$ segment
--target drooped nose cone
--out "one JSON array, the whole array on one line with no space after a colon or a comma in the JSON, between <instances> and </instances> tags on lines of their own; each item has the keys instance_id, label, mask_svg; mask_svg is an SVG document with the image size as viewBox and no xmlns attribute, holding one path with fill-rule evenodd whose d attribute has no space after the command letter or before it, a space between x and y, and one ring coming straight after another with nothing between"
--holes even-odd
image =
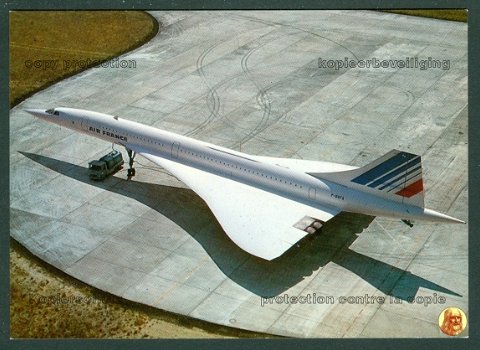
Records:
<instances>
[{"instance_id":1,"label":"drooped nose cone","mask_svg":"<svg viewBox=\"0 0 480 350\"><path fill-rule=\"evenodd\" d=\"M43 118L49 115L46 111L45 109L25 109L25 111L34 116L39 118Z\"/></svg>"}]
</instances>

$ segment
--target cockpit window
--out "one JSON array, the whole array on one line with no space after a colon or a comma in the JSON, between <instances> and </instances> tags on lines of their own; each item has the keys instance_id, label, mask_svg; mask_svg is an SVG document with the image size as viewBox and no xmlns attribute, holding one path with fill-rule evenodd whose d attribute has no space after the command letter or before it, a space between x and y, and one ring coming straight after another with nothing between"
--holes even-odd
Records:
<instances>
[{"instance_id":1,"label":"cockpit window","mask_svg":"<svg viewBox=\"0 0 480 350\"><path fill-rule=\"evenodd\" d=\"M46 113L51 114L53 114L59 116L59 112L57 111L53 108L51 109L46 110Z\"/></svg>"}]
</instances>

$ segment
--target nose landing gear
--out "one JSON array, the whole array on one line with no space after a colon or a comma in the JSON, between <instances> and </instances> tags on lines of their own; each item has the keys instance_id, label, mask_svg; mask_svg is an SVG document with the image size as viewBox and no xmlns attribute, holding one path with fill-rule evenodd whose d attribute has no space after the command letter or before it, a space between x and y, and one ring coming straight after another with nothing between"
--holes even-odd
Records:
<instances>
[{"instance_id":1,"label":"nose landing gear","mask_svg":"<svg viewBox=\"0 0 480 350\"><path fill-rule=\"evenodd\" d=\"M135 168L133 168L134 160L136 153L131 150L127 148L126 148L129 159L129 168L127 171L127 175L128 179L133 178L131 177L135 176Z\"/></svg>"}]
</instances>

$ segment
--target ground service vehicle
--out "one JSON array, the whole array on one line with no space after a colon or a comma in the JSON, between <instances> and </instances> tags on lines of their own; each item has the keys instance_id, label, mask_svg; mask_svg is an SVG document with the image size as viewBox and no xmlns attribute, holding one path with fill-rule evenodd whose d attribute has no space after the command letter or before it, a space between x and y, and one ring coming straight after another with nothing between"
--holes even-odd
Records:
<instances>
[{"instance_id":1,"label":"ground service vehicle","mask_svg":"<svg viewBox=\"0 0 480 350\"><path fill-rule=\"evenodd\" d=\"M124 163L122 153L117 150L112 151L98 160L96 160L89 162L89 175L91 179L98 180L104 180L107 176L120 169Z\"/></svg>"}]
</instances>

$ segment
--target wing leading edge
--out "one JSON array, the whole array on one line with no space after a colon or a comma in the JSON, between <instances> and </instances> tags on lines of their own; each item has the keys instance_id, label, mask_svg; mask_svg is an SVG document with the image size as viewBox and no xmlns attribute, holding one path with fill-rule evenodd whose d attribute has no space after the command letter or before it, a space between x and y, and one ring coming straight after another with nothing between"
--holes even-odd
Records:
<instances>
[{"instance_id":1,"label":"wing leading edge","mask_svg":"<svg viewBox=\"0 0 480 350\"><path fill-rule=\"evenodd\" d=\"M133 150L144 157L167 170L197 193L208 205L226 233L234 243L244 250L251 254L267 260L273 260L281 255L302 238L313 230L317 229L340 212L337 208L326 207L321 209L311 207L305 204L235 181L150 154L134 147Z\"/></svg>"}]
</instances>

